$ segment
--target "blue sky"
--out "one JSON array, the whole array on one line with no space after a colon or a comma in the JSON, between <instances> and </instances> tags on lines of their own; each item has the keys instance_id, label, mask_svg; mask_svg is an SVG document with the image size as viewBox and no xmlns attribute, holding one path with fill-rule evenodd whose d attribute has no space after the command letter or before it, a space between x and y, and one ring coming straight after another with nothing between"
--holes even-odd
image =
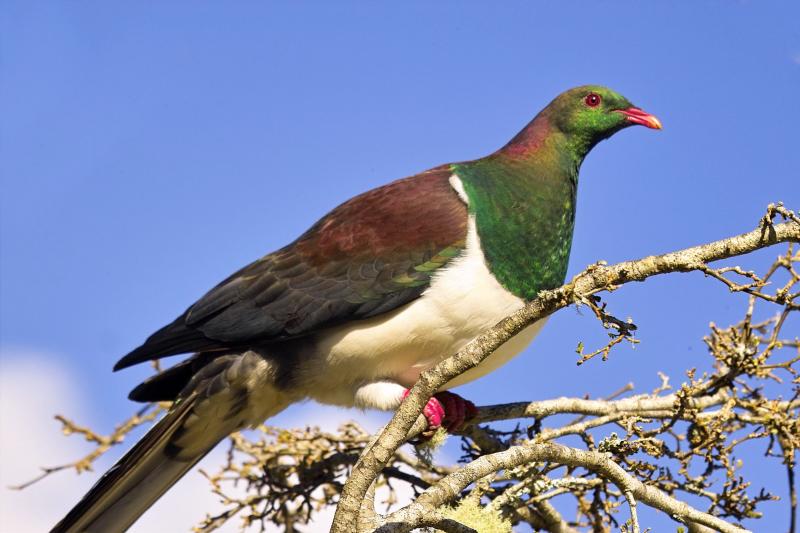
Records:
<instances>
[{"instance_id":1,"label":"blue sky","mask_svg":"<svg viewBox=\"0 0 800 533\"><path fill-rule=\"evenodd\" d=\"M125 395L149 370L144 368L111 374L112 363L232 271L293 239L329 209L354 194L441 163L479 157L501 146L560 91L593 82L611 87L663 120L663 132L633 128L598 146L583 165L570 274L599 259L617 261L688 246L751 229L769 202L780 200L800 208L798 129L800 122L800 6L795 2L505 2L412 2L400 7L374 3L184 2L138 3L5 1L0 19L0 178L0 329L4 368L30 353L40 354L41 372L67 372L89 406L93 423L108 428L132 409ZM459 392L482 404L588 394L600 397L633 380L642 391L655 388L659 369L679 380L686 368L709 364L701 339L711 320L724 326L740 318L746 302L701 275L677 275L622 289L608 298L613 310L636 321L642 342L635 350L621 349L608 361L575 366L577 342L602 343L603 333L595 320L570 308L556 315L525 355ZM752 474L783 495L785 472L775 463ZM785 527L786 513L776 505L761 530ZM748 267L764 266L776 249L741 261ZM672 525L668 518L646 515L655 531ZM285 416L280 423L304 425L302 416ZM30 390L32 397L46 397L47 390Z\"/></svg>"}]
</instances>

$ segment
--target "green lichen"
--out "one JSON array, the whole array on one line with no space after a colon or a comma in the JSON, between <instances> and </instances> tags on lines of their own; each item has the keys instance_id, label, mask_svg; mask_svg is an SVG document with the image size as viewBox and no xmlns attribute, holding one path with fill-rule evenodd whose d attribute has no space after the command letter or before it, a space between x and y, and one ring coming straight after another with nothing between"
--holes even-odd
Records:
<instances>
[{"instance_id":1,"label":"green lichen","mask_svg":"<svg viewBox=\"0 0 800 533\"><path fill-rule=\"evenodd\" d=\"M443 513L445 517L449 518L469 527L481 533L512 533L512 525L510 521L502 517L498 510L490 507L481 506L479 502L471 498L465 498L455 507L449 507Z\"/></svg>"},{"instance_id":2,"label":"green lichen","mask_svg":"<svg viewBox=\"0 0 800 533\"><path fill-rule=\"evenodd\" d=\"M443 427L439 427L428 439L423 440L415 446L415 451L418 459L428 465L432 465L435 452L445 444L449 434Z\"/></svg>"}]
</instances>

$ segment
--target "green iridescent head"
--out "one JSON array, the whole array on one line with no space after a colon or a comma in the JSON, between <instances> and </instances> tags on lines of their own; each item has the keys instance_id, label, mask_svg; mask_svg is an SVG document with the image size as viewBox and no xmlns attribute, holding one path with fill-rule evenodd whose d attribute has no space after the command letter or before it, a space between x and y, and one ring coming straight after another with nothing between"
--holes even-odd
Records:
<instances>
[{"instance_id":1,"label":"green iridescent head","mask_svg":"<svg viewBox=\"0 0 800 533\"><path fill-rule=\"evenodd\" d=\"M642 125L655 129L661 129L661 123L657 118L634 106L627 98L608 88L594 85L587 85L568 90L557 97L546 107L544 111L552 127L562 132L578 147L587 151L596 144L624 128L633 125Z\"/></svg>"}]
</instances>

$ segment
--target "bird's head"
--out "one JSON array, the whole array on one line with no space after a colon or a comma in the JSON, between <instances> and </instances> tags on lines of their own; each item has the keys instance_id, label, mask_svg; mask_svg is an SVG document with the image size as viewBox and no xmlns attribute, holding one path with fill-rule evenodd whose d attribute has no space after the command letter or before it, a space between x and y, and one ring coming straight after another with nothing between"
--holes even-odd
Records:
<instances>
[{"instance_id":1,"label":"bird's head","mask_svg":"<svg viewBox=\"0 0 800 533\"><path fill-rule=\"evenodd\" d=\"M587 151L598 142L607 138L623 128L634 125L641 125L654 129L661 129L662 125L656 117L634 106L628 99L614 91L605 87L593 85L587 85L568 90L556 97L543 111L552 126L560 131L577 144L585 147Z\"/></svg>"},{"instance_id":2,"label":"bird's head","mask_svg":"<svg viewBox=\"0 0 800 533\"><path fill-rule=\"evenodd\" d=\"M633 105L627 98L608 88L596 85L585 85L568 90L562 93L551 102L521 131L505 146L498 152L509 154L515 157L540 154L549 147L577 161L578 166L591 149L599 142L608 138L620 130L633 125L641 125L654 129L661 129L662 125L656 117Z\"/></svg>"}]
</instances>

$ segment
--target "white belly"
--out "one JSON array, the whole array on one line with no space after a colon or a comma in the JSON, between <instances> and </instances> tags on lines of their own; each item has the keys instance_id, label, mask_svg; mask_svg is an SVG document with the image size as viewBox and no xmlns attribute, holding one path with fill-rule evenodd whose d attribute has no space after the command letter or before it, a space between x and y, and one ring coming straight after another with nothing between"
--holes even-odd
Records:
<instances>
[{"instance_id":1,"label":"white belly","mask_svg":"<svg viewBox=\"0 0 800 533\"><path fill-rule=\"evenodd\" d=\"M323 365L331 374L327 378L317 379L317 383L346 380L352 383L389 379L407 387L413 386L420 374L443 359L455 353L478 335L524 305L524 301L503 288L488 270L480 245L473 218L470 218L465 252L434 275L430 286L420 298L393 312L329 331L320 342L318 353L326 359ZM445 389L469 382L501 366L525 348L540 330L544 322L539 320L502 346L480 364L447 384Z\"/></svg>"}]
</instances>

